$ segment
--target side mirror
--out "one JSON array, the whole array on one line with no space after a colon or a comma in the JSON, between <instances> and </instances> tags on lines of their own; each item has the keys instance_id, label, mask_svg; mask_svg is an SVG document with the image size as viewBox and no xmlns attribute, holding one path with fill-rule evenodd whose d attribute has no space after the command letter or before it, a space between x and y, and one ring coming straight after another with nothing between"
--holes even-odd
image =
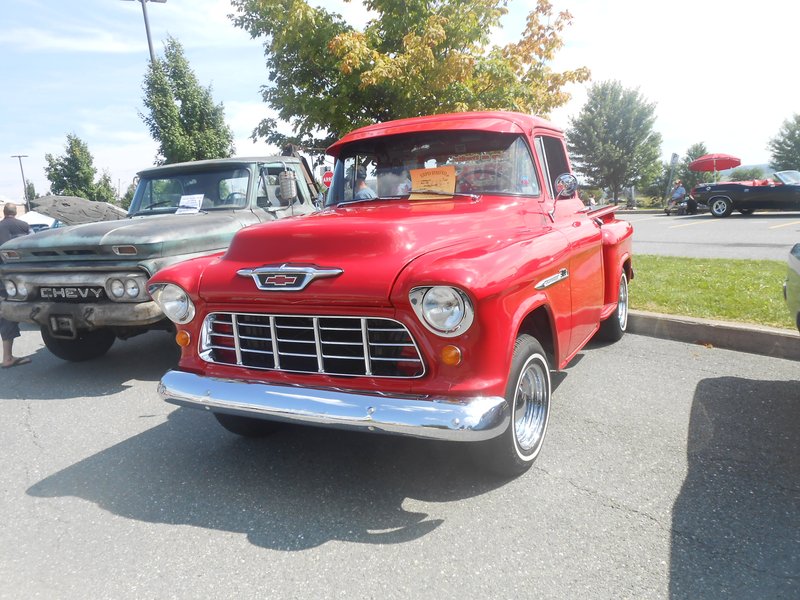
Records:
<instances>
[{"instance_id":1,"label":"side mirror","mask_svg":"<svg viewBox=\"0 0 800 600\"><path fill-rule=\"evenodd\" d=\"M573 196L578 187L578 182L576 177L571 173L563 173L556 178L555 183L556 198L565 198Z\"/></svg>"},{"instance_id":2,"label":"side mirror","mask_svg":"<svg viewBox=\"0 0 800 600\"><path fill-rule=\"evenodd\" d=\"M294 171L286 170L278 174L278 181L280 188L281 199L285 202L290 203L297 197L297 185Z\"/></svg>"}]
</instances>

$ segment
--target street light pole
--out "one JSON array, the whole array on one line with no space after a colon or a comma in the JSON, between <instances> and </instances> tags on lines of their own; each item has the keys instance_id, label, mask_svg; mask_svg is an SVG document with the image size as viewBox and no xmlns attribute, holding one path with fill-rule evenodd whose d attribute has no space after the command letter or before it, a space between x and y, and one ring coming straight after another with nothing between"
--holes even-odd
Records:
<instances>
[{"instance_id":1,"label":"street light pole","mask_svg":"<svg viewBox=\"0 0 800 600\"><path fill-rule=\"evenodd\" d=\"M155 64L155 56L152 43L147 10L146 6L148 2L166 3L166 0L137 0L142 4L142 8L145 26L148 44L149 51L151 60L151 64Z\"/></svg>"},{"instance_id":2,"label":"street light pole","mask_svg":"<svg viewBox=\"0 0 800 600\"><path fill-rule=\"evenodd\" d=\"M25 201L26 212L30 212L30 206L27 191L27 183L25 178L24 173L22 162L22 158L28 157L28 155L12 155L11 158L18 158L22 177L23 185L23 197Z\"/></svg>"}]
</instances>

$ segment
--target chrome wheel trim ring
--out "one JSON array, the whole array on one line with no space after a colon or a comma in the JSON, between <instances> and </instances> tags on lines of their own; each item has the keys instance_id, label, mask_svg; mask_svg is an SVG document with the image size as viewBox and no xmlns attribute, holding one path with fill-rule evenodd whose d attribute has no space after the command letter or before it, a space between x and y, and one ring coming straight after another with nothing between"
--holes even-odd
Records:
<instances>
[{"instance_id":1,"label":"chrome wheel trim ring","mask_svg":"<svg viewBox=\"0 0 800 600\"><path fill-rule=\"evenodd\" d=\"M527 461L536 457L546 431L549 412L550 380L544 357L538 354L534 354L528 358L518 378L514 396L514 439L516 451L520 459Z\"/></svg>"},{"instance_id":2,"label":"chrome wheel trim ring","mask_svg":"<svg viewBox=\"0 0 800 600\"><path fill-rule=\"evenodd\" d=\"M623 273L620 279L617 313L620 328L623 332L627 329L628 312L629 307L627 277L624 273Z\"/></svg>"},{"instance_id":3,"label":"chrome wheel trim ring","mask_svg":"<svg viewBox=\"0 0 800 600\"><path fill-rule=\"evenodd\" d=\"M712 212L716 215L722 215L726 212L727 208L727 202L724 200L716 200L712 206Z\"/></svg>"}]
</instances>

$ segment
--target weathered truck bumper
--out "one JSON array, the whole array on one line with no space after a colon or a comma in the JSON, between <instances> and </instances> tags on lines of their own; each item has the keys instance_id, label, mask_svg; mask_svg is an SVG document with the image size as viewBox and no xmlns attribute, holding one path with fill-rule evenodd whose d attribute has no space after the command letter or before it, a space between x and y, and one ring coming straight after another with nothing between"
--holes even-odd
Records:
<instances>
[{"instance_id":1,"label":"weathered truck bumper","mask_svg":"<svg viewBox=\"0 0 800 600\"><path fill-rule=\"evenodd\" d=\"M146 326L161 321L165 317L155 301L135 303L108 303L104 304L90 303L73 304L61 303L3 301L0 305L0 315L7 320L32 323L51 328L51 317L65 317L71 319L76 330L89 330L104 327Z\"/></svg>"},{"instance_id":2,"label":"weathered truck bumper","mask_svg":"<svg viewBox=\"0 0 800 600\"><path fill-rule=\"evenodd\" d=\"M209 377L173 370L164 375L157 389L163 399L170 403L249 417L330 427L367 430L399 435L450 441L482 441L498 436L508 427L510 418L509 406L503 397L480 397L456 399L448 397L382 395L331 389L322 389L239 381Z\"/></svg>"}]
</instances>

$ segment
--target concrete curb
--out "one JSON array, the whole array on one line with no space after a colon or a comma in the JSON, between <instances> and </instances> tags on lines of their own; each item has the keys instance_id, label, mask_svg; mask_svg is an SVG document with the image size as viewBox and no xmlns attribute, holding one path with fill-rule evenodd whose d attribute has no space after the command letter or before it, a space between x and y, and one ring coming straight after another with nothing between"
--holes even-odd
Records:
<instances>
[{"instance_id":1,"label":"concrete curb","mask_svg":"<svg viewBox=\"0 0 800 600\"><path fill-rule=\"evenodd\" d=\"M800 335L797 331L702 319L630 310L627 331L636 334L762 355L790 360L800 361Z\"/></svg>"}]
</instances>

